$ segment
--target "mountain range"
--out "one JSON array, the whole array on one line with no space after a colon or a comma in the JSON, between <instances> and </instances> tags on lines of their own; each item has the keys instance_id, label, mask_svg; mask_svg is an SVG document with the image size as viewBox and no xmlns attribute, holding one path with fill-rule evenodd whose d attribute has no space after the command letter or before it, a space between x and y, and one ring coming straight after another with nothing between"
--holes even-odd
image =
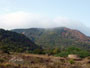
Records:
<instances>
[{"instance_id":1,"label":"mountain range","mask_svg":"<svg viewBox=\"0 0 90 68\"><path fill-rule=\"evenodd\" d=\"M23 34L38 45L44 48L53 48L57 47L64 48L68 47L73 46L85 49L90 49L90 37L89 37L77 30L71 29L64 27L59 27L55 28L37 28L23 29L15 29L11 31L16 32L22 34Z\"/></svg>"}]
</instances>

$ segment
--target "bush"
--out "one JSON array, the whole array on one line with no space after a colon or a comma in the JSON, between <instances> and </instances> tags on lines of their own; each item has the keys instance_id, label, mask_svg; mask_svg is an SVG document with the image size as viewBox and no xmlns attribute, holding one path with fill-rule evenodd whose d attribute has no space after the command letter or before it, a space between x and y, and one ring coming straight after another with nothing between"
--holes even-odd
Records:
<instances>
[{"instance_id":1,"label":"bush","mask_svg":"<svg viewBox=\"0 0 90 68\"><path fill-rule=\"evenodd\" d=\"M70 64L74 64L75 63L73 59L70 59L69 62Z\"/></svg>"},{"instance_id":2,"label":"bush","mask_svg":"<svg viewBox=\"0 0 90 68\"><path fill-rule=\"evenodd\" d=\"M8 67L8 68L12 66L11 64L7 63L3 65L6 67Z\"/></svg>"},{"instance_id":3,"label":"bush","mask_svg":"<svg viewBox=\"0 0 90 68\"><path fill-rule=\"evenodd\" d=\"M81 57L82 58L84 58L90 56L90 52L86 51L85 50L74 47L70 47L68 48L64 51L63 51L60 53L54 55L56 56L66 57L70 54L75 54Z\"/></svg>"},{"instance_id":4,"label":"bush","mask_svg":"<svg viewBox=\"0 0 90 68\"><path fill-rule=\"evenodd\" d=\"M81 50L83 51L77 52L77 56L78 55L82 58L84 58L90 56L90 53L87 51Z\"/></svg>"},{"instance_id":5,"label":"bush","mask_svg":"<svg viewBox=\"0 0 90 68\"><path fill-rule=\"evenodd\" d=\"M0 58L0 63L3 63L4 61L4 59Z\"/></svg>"},{"instance_id":6,"label":"bush","mask_svg":"<svg viewBox=\"0 0 90 68\"><path fill-rule=\"evenodd\" d=\"M32 51L32 53L37 54L43 54L43 50L41 49L36 49Z\"/></svg>"},{"instance_id":7,"label":"bush","mask_svg":"<svg viewBox=\"0 0 90 68\"><path fill-rule=\"evenodd\" d=\"M55 56L66 57L67 57L69 53L64 51L60 52L62 53L55 54Z\"/></svg>"},{"instance_id":8,"label":"bush","mask_svg":"<svg viewBox=\"0 0 90 68\"><path fill-rule=\"evenodd\" d=\"M86 58L90 60L90 56L88 57Z\"/></svg>"}]
</instances>

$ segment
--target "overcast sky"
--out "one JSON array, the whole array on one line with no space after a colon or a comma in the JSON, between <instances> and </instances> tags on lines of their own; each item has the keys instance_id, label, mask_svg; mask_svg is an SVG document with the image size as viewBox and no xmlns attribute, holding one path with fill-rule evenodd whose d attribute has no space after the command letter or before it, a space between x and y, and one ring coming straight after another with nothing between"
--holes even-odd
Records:
<instances>
[{"instance_id":1,"label":"overcast sky","mask_svg":"<svg viewBox=\"0 0 90 68\"><path fill-rule=\"evenodd\" d=\"M89 33L90 27L90 0L0 0L0 28L8 29L25 28L30 28L37 27L44 28L61 27L66 27L80 30L81 32L85 33L85 34L90 36L90 31Z\"/></svg>"}]
</instances>

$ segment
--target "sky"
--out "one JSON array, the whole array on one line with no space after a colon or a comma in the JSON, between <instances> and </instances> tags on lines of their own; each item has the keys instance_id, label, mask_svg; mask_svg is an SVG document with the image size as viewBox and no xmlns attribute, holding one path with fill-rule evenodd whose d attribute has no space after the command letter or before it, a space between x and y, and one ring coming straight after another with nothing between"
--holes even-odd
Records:
<instances>
[{"instance_id":1,"label":"sky","mask_svg":"<svg viewBox=\"0 0 90 68\"><path fill-rule=\"evenodd\" d=\"M89 33L90 25L90 0L0 0L0 28L6 29L11 30L9 29L24 28L45 28L62 27L66 27L79 30L85 34L90 36L90 31Z\"/></svg>"}]
</instances>

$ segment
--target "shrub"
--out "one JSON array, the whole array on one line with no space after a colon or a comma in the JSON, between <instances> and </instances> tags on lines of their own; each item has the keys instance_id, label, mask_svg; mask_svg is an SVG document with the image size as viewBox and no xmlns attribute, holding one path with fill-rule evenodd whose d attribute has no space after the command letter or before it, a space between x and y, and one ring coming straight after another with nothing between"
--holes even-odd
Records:
<instances>
[{"instance_id":1,"label":"shrub","mask_svg":"<svg viewBox=\"0 0 90 68\"><path fill-rule=\"evenodd\" d=\"M0 63L3 63L4 61L4 59L0 58Z\"/></svg>"},{"instance_id":2,"label":"shrub","mask_svg":"<svg viewBox=\"0 0 90 68\"><path fill-rule=\"evenodd\" d=\"M70 64L74 64L75 63L73 59L70 59L69 62Z\"/></svg>"},{"instance_id":3,"label":"shrub","mask_svg":"<svg viewBox=\"0 0 90 68\"><path fill-rule=\"evenodd\" d=\"M43 54L43 50L39 49L36 49L32 51L32 53L37 54Z\"/></svg>"},{"instance_id":4,"label":"shrub","mask_svg":"<svg viewBox=\"0 0 90 68\"><path fill-rule=\"evenodd\" d=\"M77 56L78 55L82 58L84 58L90 56L90 53L87 51L81 50L83 51L77 52Z\"/></svg>"},{"instance_id":5,"label":"shrub","mask_svg":"<svg viewBox=\"0 0 90 68\"><path fill-rule=\"evenodd\" d=\"M82 58L84 58L90 56L90 52L89 52L85 50L74 47L70 47L68 48L64 51L62 51L62 52L55 55L56 56L66 57L70 54L75 54L81 57Z\"/></svg>"},{"instance_id":6,"label":"shrub","mask_svg":"<svg viewBox=\"0 0 90 68\"><path fill-rule=\"evenodd\" d=\"M4 64L5 67L11 67L12 65L8 63Z\"/></svg>"},{"instance_id":7,"label":"shrub","mask_svg":"<svg viewBox=\"0 0 90 68\"><path fill-rule=\"evenodd\" d=\"M90 60L90 56L88 57L86 58Z\"/></svg>"},{"instance_id":8,"label":"shrub","mask_svg":"<svg viewBox=\"0 0 90 68\"><path fill-rule=\"evenodd\" d=\"M66 57L67 57L69 53L64 51L60 52L62 53L55 54L55 56Z\"/></svg>"}]
</instances>

